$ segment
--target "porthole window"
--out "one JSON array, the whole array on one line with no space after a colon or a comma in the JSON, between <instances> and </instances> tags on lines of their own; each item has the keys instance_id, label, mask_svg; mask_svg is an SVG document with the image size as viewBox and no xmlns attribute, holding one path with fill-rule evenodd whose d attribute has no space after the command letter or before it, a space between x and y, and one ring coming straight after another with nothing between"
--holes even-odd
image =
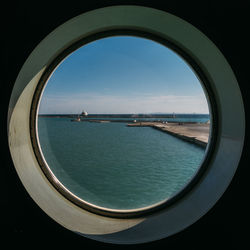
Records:
<instances>
[{"instance_id":1,"label":"porthole window","mask_svg":"<svg viewBox=\"0 0 250 250\"><path fill-rule=\"evenodd\" d=\"M209 108L203 86L193 69L182 58L169 48L155 41L136 36L125 36L120 35L106 37L90 42L74 51L56 68L47 81L43 78L34 96L32 120L34 142L40 163L46 175L55 187L64 195L72 201L84 208L111 216L127 217L137 215L167 204L183 192L201 171L209 138L210 124Z\"/></svg>"},{"instance_id":2,"label":"porthole window","mask_svg":"<svg viewBox=\"0 0 250 250\"><path fill-rule=\"evenodd\" d=\"M221 196L229 184L236 170L244 141L244 110L240 91L235 77L225 58L210 40L193 26L181 19L165 12L149 8L134 6L116 6L95 10L78 16L59 27L42 41L26 61L16 81L10 101L8 128L10 150L16 170L26 189L37 204L55 221L72 231L93 239L106 242L130 244L147 242L163 238L176 233L191 225L207 212ZM228 107L228 99L234 105Z\"/></svg>"}]
</instances>

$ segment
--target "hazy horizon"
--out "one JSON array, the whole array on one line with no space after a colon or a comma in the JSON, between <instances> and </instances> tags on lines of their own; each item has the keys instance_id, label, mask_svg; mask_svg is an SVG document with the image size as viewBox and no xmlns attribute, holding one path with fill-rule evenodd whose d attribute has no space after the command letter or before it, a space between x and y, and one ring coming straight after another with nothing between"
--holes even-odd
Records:
<instances>
[{"instance_id":1,"label":"hazy horizon","mask_svg":"<svg viewBox=\"0 0 250 250\"><path fill-rule=\"evenodd\" d=\"M176 112L168 113L157 112L155 113L90 113L87 115L174 115L172 114L179 115L211 115L208 113L195 113L197 112L190 113L174 113ZM40 113L37 115L76 115L81 114L81 112L79 113Z\"/></svg>"},{"instance_id":2,"label":"hazy horizon","mask_svg":"<svg viewBox=\"0 0 250 250\"><path fill-rule=\"evenodd\" d=\"M57 68L51 76L43 93L40 104L39 110L39 114L80 114L84 108L89 114L151 114L161 113L169 114L173 113L180 114L209 114L208 106L204 92L198 78L188 64L179 56L171 50L160 44L147 39L127 36L116 36L97 40L86 45L80 48L67 57Z\"/></svg>"}]
</instances>

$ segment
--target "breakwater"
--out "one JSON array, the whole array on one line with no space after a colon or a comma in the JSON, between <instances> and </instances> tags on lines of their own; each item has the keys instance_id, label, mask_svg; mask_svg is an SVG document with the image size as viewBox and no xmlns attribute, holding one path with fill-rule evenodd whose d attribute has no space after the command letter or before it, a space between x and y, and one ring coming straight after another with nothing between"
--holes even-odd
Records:
<instances>
[{"instance_id":1,"label":"breakwater","mask_svg":"<svg viewBox=\"0 0 250 250\"><path fill-rule=\"evenodd\" d=\"M87 118L79 120L79 122L86 122L103 123L116 122L127 123L128 128L129 127L151 127L160 131L165 132L174 136L181 139L200 146L204 148L207 146L209 134L209 130L210 126L208 123L188 122L183 122L173 121L165 123L164 122L160 122L157 120L150 121L130 120L119 119L113 120L109 119L105 120L97 119L85 119ZM77 120L72 120L75 121Z\"/></svg>"},{"instance_id":2,"label":"breakwater","mask_svg":"<svg viewBox=\"0 0 250 250\"><path fill-rule=\"evenodd\" d=\"M71 121L83 122L104 123L114 122L117 123L127 123L127 127L150 127L172 135L176 137L189 142L195 144L204 148L207 147L209 134L210 124L206 123L190 122L177 122L179 121L164 122L156 120L147 121L139 120L117 119L113 120L109 119L101 120L103 119L91 119L85 118L80 120L75 119Z\"/></svg>"},{"instance_id":3,"label":"breakwater","mask_svg":"<svg viewBox=\"0 0 250 250\"><path fill-rule=\"evenodd\" d=\"M206 147L208 143L209 133L210 128L209 124L199 123L168 123L164 124L155 122L137 122L135 123L127 124L128 127L143 127L148 126L161 131L172 135L183 140L193 143L204 148Z\"/></svg>"},{"instance_id":4,"label":"breakwater","mask_svg":"<svg viewBox=\"0 0 250 250\"><path fill-rule=\"evenodd\" d=\"M145 114L147 115L141 114L137 115L127 114L90 114L86 117L81 116L72 114L67 115L67 114L60 115L56 114L44 115L39 114L39 117L50 118L71 118L70 121L77 122L105 123L126 123L130 127L136 127L145 126L153 128L172 135L181 139L195 144L205 148L208 142L210 125L209 122L209 115L201 114Z\"/></svg>"},{"instance_id":5,"label":"breakwater","mask_svg":"<svg viewBox=\"0 0 250 250\"><path fill-rule=\"evenodd\" d=\"M158 119L152 119L149 121L142 120L128 119L98 119L80 118L75 118L77 119L73 119L70 121L85 122L94 122L98 123L111 122L131 123L137 124L144 123L163 123L165 122ZM172 121L168 121L168 123L174 123L183 124L188 123L186 122L181 122L177 120L178 121L174 121L174 120ZM197 124L197 122L188 122L190 124Z\"/></svg>"}]
</instances>

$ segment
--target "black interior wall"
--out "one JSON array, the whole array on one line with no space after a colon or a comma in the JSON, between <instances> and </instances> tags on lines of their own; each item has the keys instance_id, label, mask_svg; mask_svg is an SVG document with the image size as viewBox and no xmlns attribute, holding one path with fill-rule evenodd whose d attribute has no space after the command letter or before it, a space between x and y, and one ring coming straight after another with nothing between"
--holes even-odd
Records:
<instances>
[{"instance_id":1,"label":"black interior wall","mask_svg":"<svg viewBox=\"0 0 250 250\"><path fill-rule=\"evenodd\" d=\"M132 246L117 246L93 241L82 237L67 230L48 217L31 199L21 183L14 168L8 147L7 128L7 117L8 105L12 89L16 78L22 66L29 55L39 42L58 26L75 16L87 11L107 6L124 4L148 6L166 11L182 18L195 26L211 39L222 52L231 66L238 80L243 95L247 122L249 117L249 106L250 92L248 88L249 82L249 40L248 36L249 30L248 9L245 1L229 1L225 3L217 1L202 1L198 3L193 1L131 1L103 1L94 0L90 1L54 1L49 3L33 1L18 1L10 2L1 7L1 41L4 42L2 48L1 95L1 133L1 197L1 238L9 244L31 244L31 239L39 245L48 246L55 243L60 245L73 244L74 248L79 244L86 249L97 246L97 247L110 249L119 248L145 249L154 248L172 248L177 249L181 246L194 248L208 246L215 247L219 245L224 246L232 246L239 249L242 244L247 244L248 218L248 198L249 138L249 133L246 128L246 136L245 145L239 167L233 180L226 192L215 206L202 218L190 227L183 231L166 239L151 243Z\"/></svg>"}]
</instances>

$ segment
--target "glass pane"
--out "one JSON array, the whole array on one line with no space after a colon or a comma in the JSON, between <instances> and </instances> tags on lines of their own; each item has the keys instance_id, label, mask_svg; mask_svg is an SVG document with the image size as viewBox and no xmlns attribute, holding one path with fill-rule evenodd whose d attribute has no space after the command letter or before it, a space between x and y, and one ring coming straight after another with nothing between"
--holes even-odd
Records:
<instances>
[{"instance_id":1,"label":"glass pane","mask_svg":"<svg viewBox=\"0 0 250 250\"><path fill-rule=\"evenodd\" d=\"M210 119L208 104L204 91L199 80L194 72L184 60L169 48L151 40L143 38L128 36L115 36L97 40L82 47L75 51L60 64L51 76L46 85L40 100L38 119L38 137L42 152L50 169L59 181L71 192L81 199L94 205L109 209L127 210L145 208L165 201L177 194L190 182L199 169L203 161L209 137Z\"/></svg>"}]
</instances>

